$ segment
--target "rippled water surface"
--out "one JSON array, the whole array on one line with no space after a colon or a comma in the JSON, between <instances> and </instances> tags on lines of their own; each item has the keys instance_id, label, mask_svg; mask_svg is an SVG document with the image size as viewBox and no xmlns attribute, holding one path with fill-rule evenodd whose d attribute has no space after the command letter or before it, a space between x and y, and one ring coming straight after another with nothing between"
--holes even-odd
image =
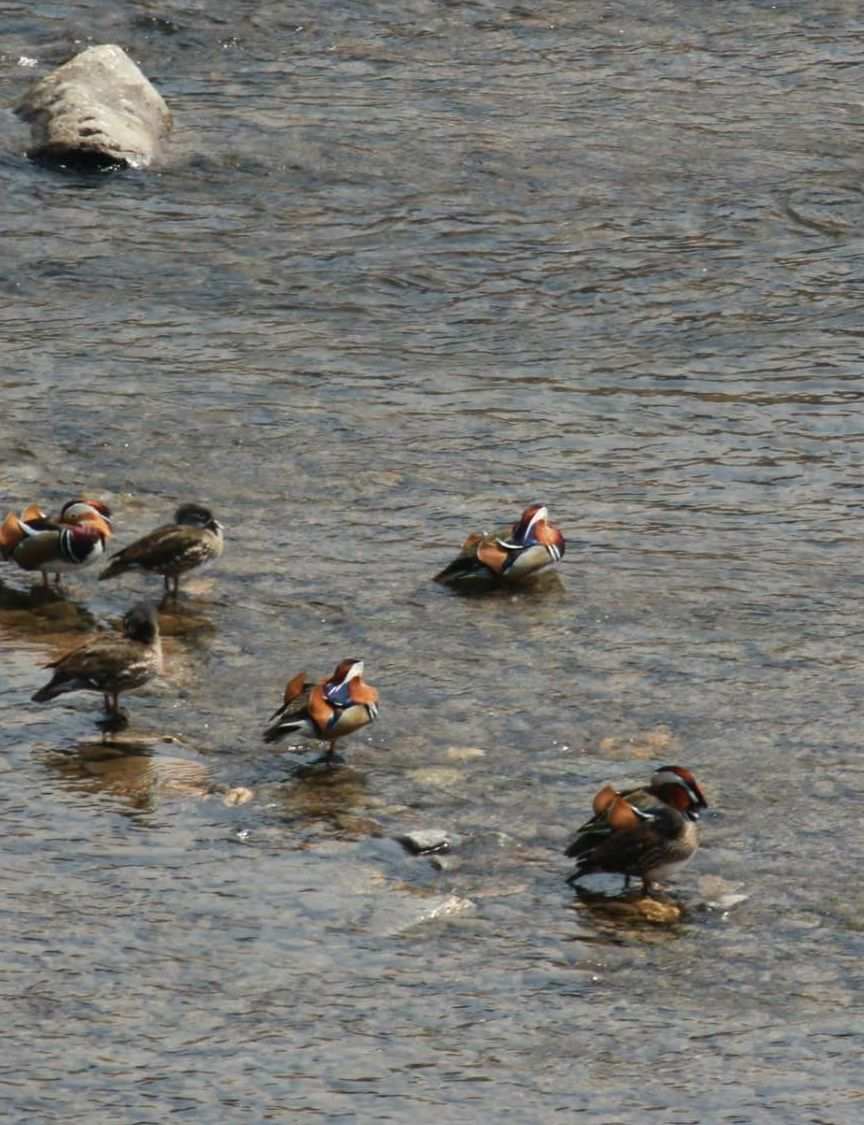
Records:
<instances>
[{"instance_id":1,"label":"rippled water surface","mask_svg":"<svg viewBox=\"0 0 864 1125\"><path fill-rule=\"evenodd\" d=\"M859 4L835 2L383 3L0 3L0 100L6 104L86 42L120 42L159 86L177 117L166 165L152 172L80 179L29 164L24 126L0 110L3 510L87 493L111 500L121 544L166 520L182 498L206 499L227 527L226 555L164 618L165 679L128 699L132 725L110 744L99 741L97 697L68 696L45 708L29 703L47 661L157 587L156 579L72 577L66 600L30 592L30 577L4 566L0 591L3 831L0 1097L9 1121L301 1121L487 1122L854 1123L862 1112L862 579L864 25ZM657 926L587 908L566 886L563 847L603 781L639 780L664 759L690 765L707 791L702 850L671 890L687 912L678 926ZM383 700L380 721L346 746L347 767L322 777L259 738L289 673L327 674L343 656L362 656ZM569 537L559 585L517 595L463 600L428 582L470 530L505 522L540 497ZM417 828L447 828L457 844L437 865L406 853L392 838Z\"/></svg>"}]
</instances>

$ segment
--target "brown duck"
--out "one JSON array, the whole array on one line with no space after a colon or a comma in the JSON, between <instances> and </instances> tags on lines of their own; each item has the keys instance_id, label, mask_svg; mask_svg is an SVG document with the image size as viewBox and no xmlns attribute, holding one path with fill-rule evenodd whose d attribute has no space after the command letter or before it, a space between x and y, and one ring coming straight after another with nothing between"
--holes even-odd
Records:
<instances>
[{"instance_id":1,"label":"brown duck","mask_svg":"<svg viewBox=\"0 0 864 1125\"><path fill-rule=\"evenodd\" d=\"M674 808L659 802L644 811L631 804L608 784L594 798L594 813L604 817L610 830L603 838L578 836L565 853L578 859L577 868L567 879L571 885L586 875L597 873L616 873L642 879L642 894L649 894L654 884L673 874L688 862L699 846L698 834L694 822Z\"/></svg>"},{"instance_id":2,"label":"brown duck","mask_svg":"<svg viewBox=\"0 0 864 1125\"><path fill-rule=\"evenodd\" d=\"M123 617L122 636L112 632L103 633L45 666L54 670L51 681L32 696L34 702L47 702L62 694L84 690L103 694L105 711L112 715L120 714L119 694L142 686L162 671L162 653L157 616L152 606L142 603L131 608Z\"/></svg>"},{"instance_id":3,"label":"brown duck","mask_svg":"<svg viewBox=\"0 0 864 1125\"><path fill-rule=\"evenodd\" d=\"M131 570L143 570L163 576L166 593L177 596L180 576L205 565L221 556L224 547L223 528L207 507L193 503L180 505L175 514L175 522L158 528L111 557L109 564L99 575L100 580L108 579Z\"/></svg>"}]
</instances>

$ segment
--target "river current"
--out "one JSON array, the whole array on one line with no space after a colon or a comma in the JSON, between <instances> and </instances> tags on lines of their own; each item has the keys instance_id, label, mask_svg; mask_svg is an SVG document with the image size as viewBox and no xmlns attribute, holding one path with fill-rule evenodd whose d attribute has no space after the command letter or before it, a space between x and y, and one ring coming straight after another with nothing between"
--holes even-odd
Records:
<instances>
[{"instance_id":1,"label":"river current","mask_svg":"<svg viewBox=\"0 0 864 1125\"><path fill-rule=\"evenodd\" d=\"M158 578L72 576L61 599L9 565L0 572L2 888L0 1097L6 1121L112 1123L283 1121L474 1123L853 1125L864 1099L862 964L862 398L864 27L860 5L846 2L435 2L0 3L0 103L8 108L34 80L89 43L120 43L158 87L176 117L164 164L145 172L92 176L51 171L26 160L27 128L0 109L0 425L3 511L90 494L110 501L120 546L165 521L184 499L207 501L226 528L225 556L164 613L166 675L128 700L129 730L103 741L95 695L30 704L47 662L160 587ZM701 851L668 890L686 913L666 926L591 909L569 889L563 848L603 782L638 782L669 761L690 766L707 792ZM361 657L382 701L379 721L345 743L344 769L303 772L316 748L291 753L262 743L261 729L294 672L323 677L344 657ZM540 499L568 538L559 580L534 591L463 599L430 582L470 531L511 521ZM416 829L446 829L454 846L437 859L409 854L394 838Z\"/></svg>"}]
</instances>

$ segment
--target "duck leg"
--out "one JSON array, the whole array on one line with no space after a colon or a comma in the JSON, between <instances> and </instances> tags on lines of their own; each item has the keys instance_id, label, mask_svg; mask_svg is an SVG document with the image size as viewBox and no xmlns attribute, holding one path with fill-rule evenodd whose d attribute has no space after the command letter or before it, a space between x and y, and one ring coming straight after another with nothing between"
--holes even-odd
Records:
<instances>
[{"instance_id":1,"label":"duck leg","mask_svg":"<svg viewBox=\"0 0 864 1125\"><path fill-rule=\"evenodd\" d=\"M343 763L343 758L335 750L335 741L329 741L327 750L315 761L314 765L321 765L330 768L334 768Z\"/></svg>"}]
</instances>

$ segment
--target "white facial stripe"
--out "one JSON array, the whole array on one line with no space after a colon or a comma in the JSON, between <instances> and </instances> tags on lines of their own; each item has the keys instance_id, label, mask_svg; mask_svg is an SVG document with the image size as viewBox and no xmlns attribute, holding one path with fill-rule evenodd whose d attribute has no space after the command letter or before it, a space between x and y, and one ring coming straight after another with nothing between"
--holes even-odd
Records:
<instances>
[{"instance_id":1,"label":"white facial stripe","mask_svg":"<svg viewBox=\"0 0 864 1125\"><path fill-rule=\"evenodd\" d=\"M547 507L541 506L530 521L525 533L526 537L536 522L547 519Z\"/></svg>"},{"instance_id":2,"label":"white facial stripe","mask_svg":"<svg viewBox=\"0 0 864 1125\"><path fill-rule=\"evenodd\" d=\"M338 690L343 687L353 679L362 677L364 669L364 664L362 660L354 663L349 669L342 681L335 685L334 690Z\"/></svg>"}]
</instances>

